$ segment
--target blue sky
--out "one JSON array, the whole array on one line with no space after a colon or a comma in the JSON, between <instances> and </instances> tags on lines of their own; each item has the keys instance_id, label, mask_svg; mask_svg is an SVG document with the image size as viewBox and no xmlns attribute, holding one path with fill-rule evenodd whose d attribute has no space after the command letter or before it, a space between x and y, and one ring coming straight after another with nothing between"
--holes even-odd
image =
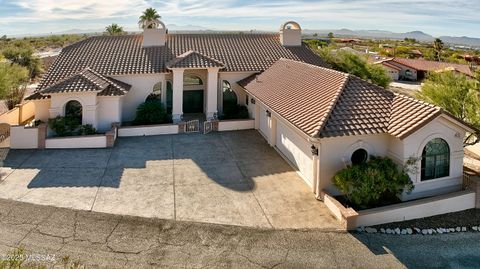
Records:
<instances>
[{"instance_id":1,"label":"blue sky","mask_svg":"<svg viewBox=\"0 0 480 269\"><path fill-rule=\"evenodd\" d=\"M0 35L34 34L64 31L72 29L101 29L114 21L129 30L138 29L136 23L142 10L148 7L156 8L166 24L193 25L219 30L277 30L282 22L293 19L299 22L304 29L337 29L341 28L387 30L398 32L420 30L435 36L446 35L480 37L480 4L478 0L387 0L383 1L369 0L328 0L324 1L294 0L283 1L243 0L165 0L161 1L151 0L82 0L78 1L66 0L0 0Z\"/></svg>"}]
</instances>

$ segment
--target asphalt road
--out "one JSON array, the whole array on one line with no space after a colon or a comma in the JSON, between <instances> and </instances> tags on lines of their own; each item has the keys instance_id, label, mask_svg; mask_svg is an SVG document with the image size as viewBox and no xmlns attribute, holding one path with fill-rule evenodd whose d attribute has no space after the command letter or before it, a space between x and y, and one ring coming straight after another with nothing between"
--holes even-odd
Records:
<instances>
[{"instance_id":1,"label":"asphalt road","mask_svg":"<svg viewBox=\"0 0 480 269\"><path fill-rule=\"evenodd\" d=\"M47 267L63 264L62 259L67 256L70 261L77 261L89 267L114 268L198 268L202 267L213 268L404 268L405 266L413 268L480 268L480 234L470 233L427 236L405 236L352 234L341 232L318 230L280 230L251 228L120 216L91 212L35 205L0 199L0 256L19 246L23 246L29 254L40 255L48 255L55 262L46 262Z\"/></svg>"}]
</instances>

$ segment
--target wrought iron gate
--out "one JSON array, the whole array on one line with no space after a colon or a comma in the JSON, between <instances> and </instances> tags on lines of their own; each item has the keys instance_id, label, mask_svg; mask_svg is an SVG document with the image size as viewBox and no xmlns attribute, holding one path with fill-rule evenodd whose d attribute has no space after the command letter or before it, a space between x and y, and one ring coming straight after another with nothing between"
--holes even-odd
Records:
<instances>
[{"instance_id":1,"label":"wrought iron gate","mask_svg":"<svg viewBox=\"0 0 480 269\"><path fill-rule=\"evenodd\" d=\"M197 120L193 120L189 121L186 122L186 127L185 132L188 133L199 132L199 128L200 122L197 118Z\"/></svg>"},{"instance_id":2,"label":"wrought iron gate","mask_svg":"<svg viewBox=\"0 0 480 269\"><path fill-rule=\"evenodd\" d=\"M213 131L213 122L211 121L205 121L204 124L204 128L203 133L206 134L207 134Z\"/></svg>"}]
</instances>

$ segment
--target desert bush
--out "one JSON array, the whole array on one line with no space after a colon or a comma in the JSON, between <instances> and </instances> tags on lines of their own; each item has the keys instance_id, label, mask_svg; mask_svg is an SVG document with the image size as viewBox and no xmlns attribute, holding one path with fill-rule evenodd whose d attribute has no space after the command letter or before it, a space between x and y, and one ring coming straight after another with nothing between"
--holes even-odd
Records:
<instances>
[{"instance_id":1,"label":"desert bush","mask_svg":"<svg viewBox=\"0 0 480 269\"><path fill-rule=\"evenodd\" d=\"M142 125L159 124L166 123L170 122L170 118L161 102L152 98L139 105L136 112L136 117L133 123L135 125Z\"/></svg>"},{"instance_id":2,"label":"desert bush","mask_svg":"<svg viewBox=\"0 0 480 269\"><path fill-rule=\"evenodd\" d=\"M386 157L381 157L371 156L367 162L361 164L349 166L339 171L333 178L333 183L345 196L347 200L354 208L363 209L374 207L398 200L397 196L401 194L405 189L409 193L414 187L409 177L408 172L412 164L408 164L404 167L400 167L392 160Z\"/></svg>"}]
</instances>

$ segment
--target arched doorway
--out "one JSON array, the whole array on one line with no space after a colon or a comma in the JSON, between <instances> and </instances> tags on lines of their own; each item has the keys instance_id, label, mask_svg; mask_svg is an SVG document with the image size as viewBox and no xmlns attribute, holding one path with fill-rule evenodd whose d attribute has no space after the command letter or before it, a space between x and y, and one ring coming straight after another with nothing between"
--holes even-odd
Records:
<instances>
[{"instance_id":1,"label":"arched doorway","mask_svg":"<svg viewBox=\"0 0 480 269\"><path fill-rule=\"evenodd\" d=\"M65 106L65 117L76 120L78 124L82 124L83 110L82 106L80 102L75 100L70 100L72 101L67 102Z\"/></svg>"}]
</instances>

